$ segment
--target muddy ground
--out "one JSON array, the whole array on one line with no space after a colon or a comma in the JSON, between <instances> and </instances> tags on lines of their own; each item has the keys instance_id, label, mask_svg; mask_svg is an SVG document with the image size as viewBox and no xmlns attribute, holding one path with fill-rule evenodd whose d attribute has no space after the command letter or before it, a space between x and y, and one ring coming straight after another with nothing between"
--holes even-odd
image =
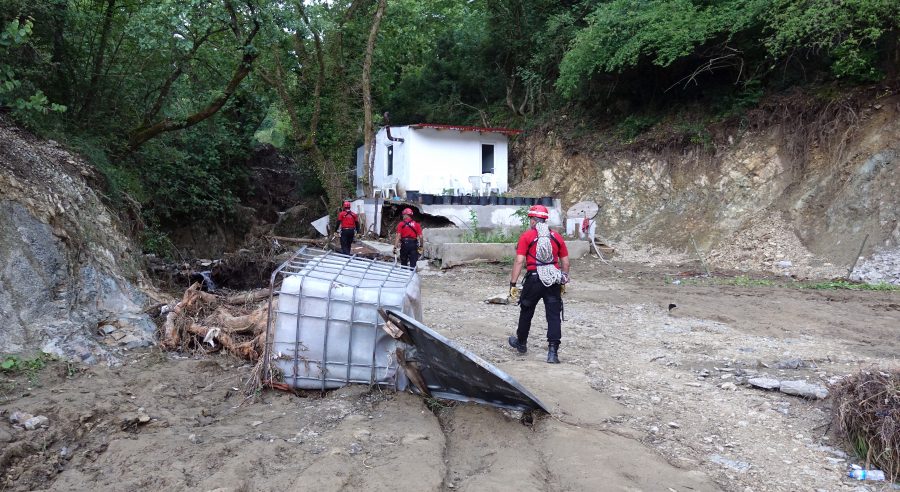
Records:
<instances>
[{"instance_id":1,"label":"muddy ground","mask_svg":"<svg viewBox=\"0 0 900 492\"><path fill-rule=\"evenodd\" d=\"M675 490L878 490L877 486L843 478L852 458L830 429L830 400L814 401L750 388L741 382L754 374L826 384L861 368L897 367L900 350L900 292L806 291L782 285L744 286L727 278L713 282L677 276L682 269L618 263L611 268L591 259L573 261L573 280L566 298L562 365L546 365L539 307L528 354L520 357L505 345L517 317L517 307L483 304L483 299L506 292L508 266L488 265L422 273L426 323L510 373L552 408L553 414L526 424L510 413L476 405L427 402L416 396L358 386L302 397L271 391L263 392L255 403L245 403L240 391L251 367L232 357L166 354L155 349L134 352L122 368L84 367L55 363L39 371L0 379L0 490L389 490L393 491L448 490ZM8 417L15 409L49 417L49 428L29 432L9 425ZM777 362L801 359L800 369L777 369Z\"/></svg>"}]
</instances>

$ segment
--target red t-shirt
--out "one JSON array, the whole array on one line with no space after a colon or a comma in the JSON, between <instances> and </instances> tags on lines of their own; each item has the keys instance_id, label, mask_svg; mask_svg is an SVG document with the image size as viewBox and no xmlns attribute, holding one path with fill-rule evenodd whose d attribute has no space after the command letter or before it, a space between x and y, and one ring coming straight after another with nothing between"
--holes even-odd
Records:
<instances>
[{"instance_id":1,"label":"red t-shirt","mask_svg":"<svg viewBox=\"0 0 900 492\"><path fill-rule=\"evenodd\" d=\"M416 222L411 220L410 222L402 221L397 225L397 232L400 236L401 239L412 238L416 238L423 233L420 225Z\"/></svg>"},{"instance_id":2,"label":"red t-shirt","mask_svg":"<svg viewBox=\"0 0 900 492\"><path fill-rule=\"evenodd\" d=\"M355 229L357 225L357 218L356 214L351 211L341 211L338 215L338 222L341 228L351 229Z\"/></svg>"},{"instance_id":3,"label":"red t-shirt","mask_svg":"<svg viewBox=\"0 0 900 492\"><path fill-rule=\"evenodd\" d=\"M529 229L520 236L516 250L517 255L526 255L526 269L534 272L537 268L536 253L538 233L536 229ZM553 264L559 268L559 257L568 257L568 252L566 244L561 235L555 231L550 230L551 240L550 238L553 254Z\"/></svg>"}]
</instances>

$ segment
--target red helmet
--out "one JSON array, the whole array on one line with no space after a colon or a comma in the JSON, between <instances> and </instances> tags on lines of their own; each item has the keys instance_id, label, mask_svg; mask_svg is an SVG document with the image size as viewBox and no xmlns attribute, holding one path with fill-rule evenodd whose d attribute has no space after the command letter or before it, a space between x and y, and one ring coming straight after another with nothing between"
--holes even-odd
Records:
<instances>
[{"instance_id":1,"label":"red helmet","mask_svg":"<svg viewBox=\"0 0 900 492\"><path fill-rule=\"evenodd\" d=\"M541 205L534 205L529 208L528 213L528 217L543 219L549 219L549 214L548 210L545 206Z\"/></svg>"},{"instance_id":2,"label":"red helmet","mask_svg":"<svg viewBox=\"0 0 900 492\"><path fill-rule=\"evenodd\" d=\"M351 202L349 201L344 201L343 204L343 208L346 209L347 209L351 208Z\"/></svg>"},{"instance_id":3,"label":"red helmet","mask_svg":"<svg viewBox=\"0 0 900 492\"><path fill-rule=\"evenodd\" d=\"M411 208L406 208L402 211L402 215L406 215L411 216L413 215L413 212Z\"/></svg>"}]
</instances>

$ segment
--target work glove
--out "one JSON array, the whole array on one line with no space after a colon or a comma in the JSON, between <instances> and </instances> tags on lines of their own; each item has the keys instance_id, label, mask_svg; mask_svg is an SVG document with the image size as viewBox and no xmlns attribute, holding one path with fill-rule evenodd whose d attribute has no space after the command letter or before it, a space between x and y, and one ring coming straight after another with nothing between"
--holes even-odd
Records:
<instances>
[{"instance_id":1,"label":"work glove","mask_svg":"<svg viewBox=\"0 0 900 492\"><path fill-rule=\"evenodd\" d=\"M516 285L515 283L510 283L509 296L510 301L517 301L520 295L520 291Z\"/></svg>"},{"instance_id":2,"label":"work glove","mask_svg":"<svg viewBox=\"0 0 900 492\"><path fill-rule=\"evenodd\" d=\"M565 295L567 289L566 284L561 284L560 287L560 291L561 295Z\"/></svg>"},{"instance_id":3,"label":"work glove","mask_svg":"<svg viewBox=\"0 0 900 492\"><path fill-rule=\"evenodd\" d=\"M424 251L423 247L419 246L417 249L417 253L420 255L422 255Z\"/></svg>"},{"instance_id":4,"label":"work glove","mask_svg":"<svg viewBox=\"0 0 900 492\"><path fill-rule=\"evenodd\" d=\"M399 248L395 247L393 249L393 255L396 256L398 255L398 249Z\"/></svg>"}]
</instances>

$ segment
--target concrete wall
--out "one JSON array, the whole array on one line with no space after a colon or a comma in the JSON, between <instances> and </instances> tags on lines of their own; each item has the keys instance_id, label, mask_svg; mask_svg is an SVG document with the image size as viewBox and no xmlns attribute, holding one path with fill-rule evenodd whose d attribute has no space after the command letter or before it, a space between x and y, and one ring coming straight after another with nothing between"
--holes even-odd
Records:
<instances>
[{"instance_id":1,"label":"concrete wall","mask_svg":"<svg viewBox=\"0 0 900 492\"><path fill-rule=\"evenodd\" d=\"M472 227L470 216L471 210L476 212L479 227L500 228L518 227L522 224L520 218L512 214L523 206L507 205L419 205L421 212L431 215L443 216L459 227L468 229ZM548 207L550 214L548 225L559 228L562 224L562 216L560 201L555 198L553 207Z\"/></svg>"}]
</instances>

